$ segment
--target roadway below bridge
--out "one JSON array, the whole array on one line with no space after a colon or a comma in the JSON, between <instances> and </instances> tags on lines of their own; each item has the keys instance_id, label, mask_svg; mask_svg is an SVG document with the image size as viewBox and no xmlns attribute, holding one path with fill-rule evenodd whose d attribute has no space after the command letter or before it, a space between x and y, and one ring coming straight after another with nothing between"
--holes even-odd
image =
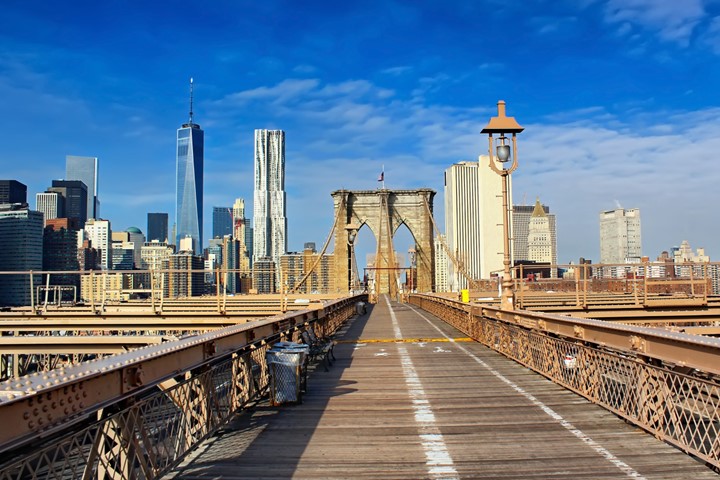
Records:
<instances>
[{"instance_id":1,"label":"roadway below bridge","mask_svg":"<svg viewBox=\"0 0 720 480\"><path fill-rule=\"evenodd\" d=\"M395 303L383 297L367 314L352 319L337 335L336 360L327 372L317 366L308 379L308 389L301 404L275 407L263 402L238 416L215 436L199 446L168 478L196 479L205 478L568 478L717 478L717 474L699 462L579 396L464 336L450 325L410 305Z\"/></svg>"}]
</instances>

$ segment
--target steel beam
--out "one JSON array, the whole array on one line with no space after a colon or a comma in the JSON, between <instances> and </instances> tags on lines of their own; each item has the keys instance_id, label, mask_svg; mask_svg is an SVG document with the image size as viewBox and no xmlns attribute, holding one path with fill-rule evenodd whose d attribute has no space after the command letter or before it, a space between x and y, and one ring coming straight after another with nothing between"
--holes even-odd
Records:
<instances>
[{"instance_id":1,"label":"steel beam","mask_svg":"<svg viewBox=\"0 0 720 480\"><path fill-rule=\"evenodd\" d=\"M658 360L669 366L681 366L720 376L720 339L648 327L618 324L600 320L576 318L572 317L524 310L504 311L499 308L486 305L468 305L457 301L431 295L415 295L428 301L442 304L467 315L479 315L526 328L630 354Z\"/></svg>"},{"instance_id":2,"label":"steel beam","mask_svg":"<svg viewBox=\"0 0 720 480\"><path fill-rule=\"evenodd\" d=\"M168 339L167 337L152 335L131 335L119 336L103 335L101 336L0 336L0 352L6 354L110 354L124 352L130 349L159 344Z\"/></svg>"},{"instance_id":3,"label":"steel beam","mask_svg":"<svg viewBox=\"0 0 720 480\"><path fill-rule=\"evenodd\" d=\"M0 417L4 422L0 435L0 454L36 438L43 438L86 419L102 408L117 404L123 400L147 391L165 381L228 357L242 348L248 348L292 331L301 325L332 317L342 317L341 312L354 311L354 304L365 296L351 296L326 303L323 309L294 312L164 343L145 347L108 357L0 383Z\"/></svg>"}]
</instances>

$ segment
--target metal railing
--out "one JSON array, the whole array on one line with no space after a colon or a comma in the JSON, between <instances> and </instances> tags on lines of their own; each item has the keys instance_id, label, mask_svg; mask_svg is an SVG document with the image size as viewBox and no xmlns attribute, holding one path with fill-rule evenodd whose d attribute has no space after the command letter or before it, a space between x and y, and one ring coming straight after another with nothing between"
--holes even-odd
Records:
<instances>
[{"instance_id":1,"label":"metal railing","mask_svg":"<svg viewBox=\"0 0 720 480\"><path fill-rule=\"evenodd\" d=\"M328 304L321 310L297 312L164 344L161 350L151 347L108 358L100 362L88 362L49 378L37 375L0 385L0 417L6 426L0 433L0 479L53 478L83 478L144 479L157 478L170 470L191 450L228 421L236 413L266 393L268 384L268 369L265 358L266 349L279 339L296 340L302 328L315 328L319 335L330 334L355 313L355 302L366 297L349 297Z\"/></svg>"},{"instance_id":2,"label":"metal railing","mask_svg":"<svg viewBox=\"0 0 720 480\"><path fill-rule=\"evenodd\" d=\"M586 308L596 302L598 295L605 295L606 303L612 301L621 304L649 307L661 306L669 303L700 306L707 305L709 295L720 294L720 262L686 263L660 262L644 262L629 264L594 264L517 266L513 268L516 297L516 305L520 308L532 307L549 297L548 293L559 294L563 293L567 294L564 305ZM564 272L563 278L550 278L551 272Z\"/></svg>"},{"instance_id":3,"label":"metal railing","mask_svg":"<svg viewBox=\"0 0 720 480\"><path fill-rule=\"evenodd\" d=\"M705 461L716 469L720 468L720 340L641 327L613 325L605 322L522 311L503 311L494 307L472 305L428 295L412 295L411 302L444 320L474 339L598 404L684 451Z\"/></svg>"},{"instance_id":4,"label":"metal railing","mask_svg":"<svg viewBox=\"0 0 720 480\"><path fill-rule=\"evenodd\" d=\"M167 310L166 303L172 311L173 302L204 297L216 299L216 312L223 313L233 297L260 294L284 294L288 299L338 294L327 272L316 275L305 289L290 293L286 287L286 283L295 281L299 273L272 269L255 268L251 269L229 269L219 268L212 270L185 268L165 268L167 269L133 270L0 271L0 306L3 310L16 309L28 309L34 312L51 310L56 307L81 306L96 312L102 312L105 307L124 303L134 299L143 302L156 313L162 313Z\"/></svg>"}]
</instances>

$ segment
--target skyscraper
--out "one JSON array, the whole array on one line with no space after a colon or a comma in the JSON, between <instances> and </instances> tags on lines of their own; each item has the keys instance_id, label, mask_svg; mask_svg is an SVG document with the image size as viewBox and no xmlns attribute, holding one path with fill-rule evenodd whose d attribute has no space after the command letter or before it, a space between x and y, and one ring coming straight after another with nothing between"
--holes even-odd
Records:
<instances>
[{"instance_id":1,"label":"skyscraper","mask_svg":"<svg viewBox=\"0 0 720 480\"><path fill-rule=\"evenodd\" d=\"M36 211L43 212L46 225L48 220L59 218L63 218L65 215L65 209L64 198L59 192L45 192L36 194Z\"/></svg>"},{"instance_id":2,"label":"skyscraper","mask_svg":"<svg viewBox=\"0 0 720 480\"><path fill-rule=\"evenodd\" d=\"M550 212L550 208L545 205L541 205L538 198L535 205L513 205L513 255L514 261L518 261L529 260L554 264L557 264L557 243L556 220L555 215ZM550 243L550 256L548 260L539 260L541 245L545 240L541 235L537 235L539 231L544 231L544 224L543 215L546 220L549 231L543 234L550 236L546 238ZM531 225L533 218L535 218L535 236L533 237L534 249L532 256L529 250L530 243ZM553 274L556 273L556 269L552 269Z\"/></svg>"},{"instance_id":3,"label":"skyscraper","mask_svg":"<svg viewBox=\"0 0 720 480\"><path fill-rule=\"evenodd\" d=\"M486 156L480 156L480 162L463 161L453 165L445 171L445 225L448 248L470 276L476 279L488 279L494 274L503 273L503 240L501 190L501 178L491 170ZM469 287L465 278L452 263L448 269L448 286L455 291Z\"/></svg>"},{"instance_id":4,"label":"skyscraper","mask_svg":"<svg viewBox=\"0 0 720 480\"><path fill-rule=\"evenodd\" d=\"M435 292L445 292L449 291L448 278L448 266L449 260L447 253L443 247L443 243L446 243L445 235L439 233L434 239L435 246L434 250L435 254Z\"/></svg>"},{"instance_id":5,"label":"skyscraper","mask_svg":"<svg viewBox=\"0 0 720 480\"><path fill-rule=\"evenodd\" d=\"M99 218L100 213L99 210L100 204L98 196L98 171L99 163L97 157L88 157L67 155L66 158L66 180L80 180L87 186L87 206L86 210L87 214L87 218Z\"/></svg>"},{"instance_id":6,"label":"skyscraper","mask_svg":"<svg viewBox=\"0 0 720 480\"><path fill-rule=\"evenodd\" d=\"M238 249L239 253L239 268L245 270L249 270L250 266L251 248L247 241L248 235L248 230L252 230L248 225L248 220L245 216L245 203L243 198L237 198L234 203L232 208L233 226L233 230L232 234L234 238L238 240L240 244Z\"/></svg>"},{"instance_id":7,"label":"skyscraper","mask_svg":"<svg viewBox=\"0 0 720 480\"><path fill-rule=\"evenodd\" d=\"M617 209L600 212L599 216L600 224L600 264L612 264L625 263L629 260L638 259L642 256L640 213L639 209L629 209L617 208Z\"/></svg>"},{"instance_id":8,"label":"skyscraper","mask_svg":"<svg viewBox=\"0 0 720 480\"><path fill-rule=\"evenodd\" d=\"M79 180L52 180L52 186L46 191L58 193L64 197L65 212L63 216L67 218L76 218L82 227L88 218L87 209L87 202L88 192L87 187L83 181Z\"/></svg>"},{"instance_id":9,"label":"skyscraper","mask_svg":"<svg viewBox=\"0 0 720 480\"><path fill-rule=\"evenodd\" d=\"M201 252L203 247L203 179L204 157L204 133L200 126L193 122L193 82L191 78L190 83L190 103L189 122L184 124L177 131L176 184L176 245L180 246L180 240L187 237L192 238L193 250L197 253Z\"/></svg>"},{"instance_id":10,"label":"skyscraper","mask_svg":"<svg viewBox=\"0 0 720 480\"><path fill-rule=\"evenodd\" d=\"M553 253L549 219L538 199L535 205L534 210L531 216L527 241L528 245L528 260L540 263L553 263Z\"/></svg>"},{"instance_id":11,"label":"skyscraper","mask_svg":"<svg viewBox=\"0 0 720 480\"><path fill-rule=\"evenodd\" d=\"M13 203L18 203L22 204L27 202L27 186L16 180L0 180L0 204Z\"/></svg>"},{"instance_id":12,"label":"skyscraper","mask_svg":"<svg viewBox=\"0 0 720 480\"><path fill-rule=\"evenodd\" d=\"M97 219L91 219L86 222L84 229L86 234L86 238L90 240L91 246L99 252L101 259L100 264L102 269L110 269L112 256L111 247L111 243L112 235L110 221Z\"/></svg>"},{"instance_id":13,"label":"skyscraper","mask_svg":"<svg viewBox=\"0 0 720 480\"><path fill-rule=\"evenodd\" d=\"M256 129L255 133L254 186L254 217L253 262L260 258L271 257L277 266L281 255L285 254L287 250L287 239L286 235L287 225L284 184L285 162L285 133L281 130L274 130Z\"/></svg>"},{"instance_id":14,"label":"skyscraper","mask_svg":"<svg viewBox=\"0 0 720 480\"><path fill-rule=\"evenodd\" d=\"M43 214L39 212L30 210L25 206L5 204L0 207L0 264L4 271L16 271L24 273L17 275L8 274L0 276L0 306L13 305L30 305L31 299L31 291L40 285L42 275L33 276L33 286L30 285L30 278L25 272L32 270L41 270L43 265Z\"/></svg>"},{"instance_id":15,"label":"skyscraper","mask_svg":"<svg viewBox=\"0 0 720 480\"><path fill-rule=\"evenodd\" d=\"M147 241L157 240L160 242L167 242L169 238L168 235L168 213L147 213Z\"/></svg>"},{"instance_id":16,"label":"skyscraper","mask_svg":"<svg viewBox=\"0 0 720 480\"><path fill-rule=\"evenodd\" d=\"M213 234L212 238L224 238L225 235L231 235L233 232L233 216L232 209L228 207L223 207L215 206L213 209Z\"/></svg>"}]
</instances>

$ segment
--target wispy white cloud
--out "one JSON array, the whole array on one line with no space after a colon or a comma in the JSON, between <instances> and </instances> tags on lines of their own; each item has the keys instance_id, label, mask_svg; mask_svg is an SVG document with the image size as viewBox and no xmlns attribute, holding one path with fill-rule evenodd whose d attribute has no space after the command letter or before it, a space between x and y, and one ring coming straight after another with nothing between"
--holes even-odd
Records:
<instances>
[{"instance_id":1,"label":"wispy white cloud","mask_svg":"<svg viewBox=\"0 0 720 480\"><path fill-rule=\"evenodd\" d=\"M709 23L708 27L701 37L701 42L707 46L716 54L720 55L720 16L715 16Z\"/></svg>"},{"instance_id":2,"label":"wispy white cloud","mask_svg":"<svg viewBox=\"0 0 720 480\"><path fill-rule=\"evenodd\" d=\"M520 137L520 167L514 177L515 198L539 196L558 216L560 257L562 261L576 260L578 256L596 257L598 249L598 212L613 207L615 198L628 207L640 207L644 217L645 252L652 257L691 234L691 244L706 247L712 256L714 238L720 235L720 228L711 225L699 232L687 211L694 211L714 194L720 169L712 159L720 149L720 109L647 113L641 105L629 106L621 118L604 107L594 106L548 115L544 123L524 123L521 112L511 112L527 129ZM435 209L439 225L443 225L443 171L458 160L475 160L486 148L486 139L478 132L493 113L494 105L487 108L428 105L409 99L379 100L376 91L382 89L368 81L350 81L333 84L315 83L276 103L276 111L297 123L288 137L287 174L291 236L298 242L318 240L317 227L328 228L333 224L330 192L338 188L367 189L377 188L376 178L383 164L389 189L429 187L437 190ZM675 228L668 230L664 219L671 220ZM294 143L293 137L302 137L302 143ZM701 165L705 174L697 173Z\"/></svg>"},{"instance_id":3,"label":"wispy white cloud","mask_svg":"<svg viewBox=\"0 0 720 480\"><path fill-rule=\"evenodd\" d=\"M393 67L385 69L380 72L381 73L394 76L398 76L413 71L413 67L409 66L396 66L398 67Z\"/></svg>"},{"instance_id":4,"label":"wispy white cloud","mask_svg":"<svg viewBox=\"0 0 720 480\"><path fill-rule=\"evenodd\" d=\"M231 94L216 102L216 104L226 104L224 103L239 104L251 100L268 100L276 102L282 102L288 99L295 98L300 94L313 90L318 86L319 82L317 79L291 79L283 81L272 87L263 86Z\"/></svg>"},{"instance_id":5,"label":"wispy white cloud","mask_svg":"<svg viewBox=\"0 0 720 480\"><path fill-rule=\"evenodd\" d=\"M706 109L695 112L668 112L664 115L656 115L656 124L648 124L648 118L637 118L638 129L630 122L619 128L608 128L603 122L578 124L528 125L522 140L523 159L514 183L515 191L540 196L558 215L560 253L565 262L580 255L589 256L598 255L598 215L601 210L614 207L614 199L619 199L625 207L640 207L643 217L644 253L652 257L685 239L697 246L703 246L717 255L717 238L720 228L708 223L704 229L697 229L698 216L711 215L704 206L715 194L714 180L720 172L715 159L720 148L720 109ZM632 117L623 121L634 122Z\"/></svg>"},{"instance_id":6,"label":"wispy white cloud","mask_svg":"<svg viewBox=\"0 0 720 480\"><path fill-rule=\"evenodd\" d=\"M694 30L706 14L701 0L668 1L664 0L607 0L605 7L606 20L612 23L619 23L622 30L628 31L627 24L638 25L648 30L656 32L660 38L666 41L675 42L683 46L688 46Z\"/></svg>"}]
</instances>

